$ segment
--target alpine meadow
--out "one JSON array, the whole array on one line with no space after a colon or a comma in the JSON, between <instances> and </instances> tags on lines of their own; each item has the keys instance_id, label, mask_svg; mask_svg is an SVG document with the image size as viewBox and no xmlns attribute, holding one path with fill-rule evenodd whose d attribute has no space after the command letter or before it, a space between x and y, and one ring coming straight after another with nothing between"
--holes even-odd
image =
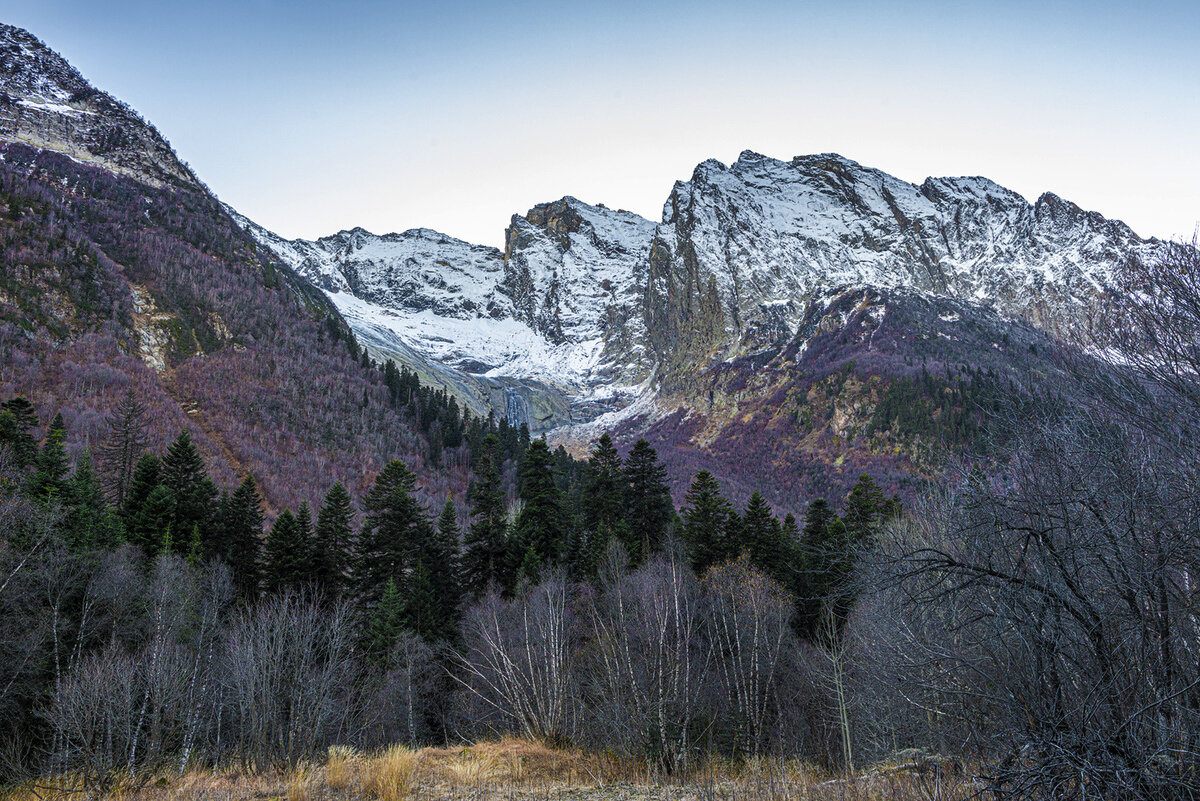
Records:
<instances>
[{"instance_id":1,"label":"alpine meadow","mask_svg":"<svg viewBox=\"0 0 1200 801\"><path fill-rule=\"evenodd\" d=\"M689 161L690 179L662 182L660 219L567 196L513 214L493 231L499 248L420 227L379 236L359 226L312 239L277 233L220 199L153 125L26 29L0 23L0 801L82 798L129 801L410 799L814 799L1200 800L1200 250L1193 235L1159 240L1048 191L1032 200L985 177L930 177L916 184L832 152L778 159L746 149L733 162ZM403 4L407 24L449 51L403 81L436 83L470 67L481 96L492 85L468 17L500 12L472 7L459 22L425 5ZM115 74L137 60L136 30L183 38L175 10L126 30L66 17L75 0L57 0L62 29L117 37L87 57ZM574 77L608 28L587 33L582 14L500 3L543 37L579 48L557 64ZM438 132L436 107L412 107L429 148L478 135L524 159L525 132L501 125ZM308 81L310 135L341 129L314 159L348 163L369 138L349 124L322 122L324 84ZM549 161L565 131L537 117L538 79L554 87L564 76L511 75L513 96ZM251 31L265 54L325 3L270 4L281 28ZM589 75L578 91L617 115L637 108L640 89L595 92ZM716 113L699 109L671 135L702 146ZM331 34L310 59L353 58L357 39ZM304 82L263 54L254 81ZM224 74L212 65L170 91L171 103ZM491 104L447 93L444 103L483 121ZM313 213L335 204L311 166ZM454 201L465 210L491 202L492 185ZM745 140L770 123L727 118ZM705 56L736 72L734 49ZM613 6L605 21L651 14ZM577 113L577 96L558 98L565 119ZM692 80L683 65L660 89ZM613 59L644 57L612 42ZM345 14L383 13L355 0Z\"/></svg>"}]
</instances>

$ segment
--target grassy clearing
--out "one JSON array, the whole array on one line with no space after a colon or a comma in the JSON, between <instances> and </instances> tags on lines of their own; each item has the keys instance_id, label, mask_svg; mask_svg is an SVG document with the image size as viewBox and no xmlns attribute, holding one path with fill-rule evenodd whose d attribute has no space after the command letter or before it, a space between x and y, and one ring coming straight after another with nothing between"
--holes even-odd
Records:
<instances>
[{"instance_id":1,"label":"grassy clearing","mask_svg":"<svg viewBox=\"0 0 1200 801\"><path fill-rule=\"evenodd\" d=\"M157 777L137 788L119 788L103 797L112 801L435 801L479 801L558 798L579 801L907 801L960 801L979 789L968 778L921 760L903 759L876 766L852 777L832 776L801 762L771 759L737 762L715 759L700 766L686 776L658 777L637 759L548 747L516 738L465 746L414 750L398 745L368 755L343 747L331 748L324 764L305 764L285 772L191 771L182 776ZM0 801L69 801L87 797L77 781L69 778L15 789L0 795Z\"/></svg>"}]
</instances>

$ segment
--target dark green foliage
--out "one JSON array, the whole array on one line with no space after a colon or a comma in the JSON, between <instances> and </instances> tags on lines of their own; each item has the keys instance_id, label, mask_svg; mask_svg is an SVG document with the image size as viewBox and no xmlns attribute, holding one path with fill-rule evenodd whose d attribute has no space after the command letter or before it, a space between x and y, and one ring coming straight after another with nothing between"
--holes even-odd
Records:
<instances>
[{"instance_id":1,"label":"dark green foliage","mask_svg":"<svg viewBox=\"0 0 1200 801\"><path fill-rule=\"evenodd\" d=\"M339 481L331 487L318 513L314 538L313 571L314 580L330 600L336 599L343 592L350 559L350 551L353 533L351 499L344 486Z\"/></svg>"},{"instance_id":2,"label":"dark green foliage","mask_svg":"<svg viewBox=\"0 0 1200 801\"><path fill-rule=\"evenodd\" d=\"M522 461L520 498L525 503L516 521L516 544L521 550L532 550L540 564L556 564L562 556L565 535L560 490L556 482L553 457L544 439L537 439L530 444Z\"/></svg>"},{"instance_id":3,"label":"dark green foliage","mask_svg":"<svg viewBox=\"0 0 1200 801\"><path fill-rule=\"evenodd\" d=\"M624 544L634 567L642 562L649 554L660 550L674 513L669 490L666 481L666 468L658 462L656 453L645 439L639 439L631 450L624 467L625 501L625 521L627 525L628 537Z\"/></svg>"},{"instance_id":4,"label":"dark green foliage","mask_svg":"<svg viewBox=\"0 0 1200 801\"><path fill-rule=\"evenodd\" d=\"M402 585L420 555L421 550L432 537L432 527L425 511L413 496L417 477L401 462L393 459L381 472L364 500L364 521L354 548L352 575L355 595L361 611L368 612L377 607L390 580Z\"/></svg>"},{"instance_id":5,"label":"dark green foliage","mask_svg":"<svg viewBox=\"0 0 1200 801\"><path fill-rule=\"evenodd\" d=\"M124 533L120 520L107 504L89 454L86 449L76 461L75 469L70 480L66 515L64 521L65 540L74 547L80 549L97 548L112 549L123 539Z\"/></svg>"},{"instance_id":6,"label":"dark green foliage","mask_svg":"<svg viewBox=\"0 0 1200 801\"><path fill-rule=\"evenodd\" d=\"M683 513L684 526L683 536L690 553L693 569L701 576L709 567L733 555L730 544L726 538L732 508L728 500L722 495L716 479L707 470L701 470L697 474L686 496L686 506Z\"/></svg>"},{"instance_id":7,"label":"dark green foliage","mask_svg":"<svg viewBox=\"0 0 1200 801\"><path fill-rule=\"evenodd\" d=\"M38 425L34 406L24 397L16 397L4 402L0 407L0 447L9 447L12 451L18 467L24 468L33 464L37 455L37 445L32 431Z\"/></svg>"},{"instance_id":8,"label":"dark green foliage","mask_svg":"<svg viewBox=\"0 0 1200 801\"><path fill-rule=\"evenodd\" d=\"M303 522L288 509L281 513L269 531L264 550L264 561L262 574L264 591L273 592L300 589L309 583L312 577L312 550L311 527L306 507L302 513Z\"/></svg>"},{"instance_id":9,"label":"dark green foliage","mask_svg":"<svg viewBox=\"0 0 1200 801\"><path fill-rule=\"evenodd\" d=\"M66 433L61 413L58 413L50 424L46 437L34 463L34 471L30 479L30 495L43 503L63 500L68 488L66 479L69 471L69 461L63 445Z\"/></svg>"},{"instance_id":10,"label":"dark green foliage","mask_svg":"<svg viewBox=\"0 0 1200 801\"><path fill-rule=\"evenodd\" d=\"M203 460L192 442L190 431L184 429L168 449L163 461L163 483L170 492L172 500L171 528L173 532L190 532L197 527L206 538L210 526L213 504L218 492L207 474ZM186 551L186 537L182 543L176 543L176 547L182 552Z\"/></svg>"},{"instance_id":11,"label":"dark green foliage","mask_svg":"<svg viewBox=\"0 0 1200 801\"><path fill-rule=\"evenodd\" d=\"M132 533L133 527L133 522L153 490L161 485L162 481L161 463L158 457L152 454L144 454L139 459L134 468L121 513L126 526Z\"/></svg>"},{"instance_id":12,"label":"dark green foliage","mask_svg":"<svg viewBox=\"0 0 1200 801\"><path fill-rule=\"evenodd\" d=\"M160 484L154 486L129 519L127 536L130 542L140 547L148 555L157 555L169 551L172 546L170 522L173 506L170 491L164 486Z\"/></svg>"},{"instance_id":13,"label":"dark green foliage","mask_svg":"<svg viewBox=\"0 0 1200 801\"><path fill-rule=\"evenodd\" d=\"M389 654L404 628L404 603L394 578L389 578L383 586L379 600L373 608L369 611L364 628L363 647L369 661L378 666L386 668Z\"/></svg>"},{"instance_id":14,"label":"dark green foliage","mask_svg":"<svg viewBox=\"0 0 1200 801\"><path fill-rule=\"evenodd\" d=\"M219 535L213 543L213 554L227 562L232 570L235 587L240 597L248 600L257 597L260 583L260 566L259 561L263 522L262 501L253 478L248 475L239 486L220 506Z\"/></svg>"},{"instance_id":15,"label":"dark green foliage","mask_svg":"<svg viewBox=\"0 0 1200 801\"><path fill-rule=\"evenodd\" d=\"M604 525L611 531L616 522L623 516L625 503L621 460L610 436L606 433L601 436L588 461L588 477L584 500L585 522L588 529L595 530Z\"/></svg>"},{"instance_id":16,"label":"dark green foliage","mask_svg":"<svg viewBox=\"0 0 1200 801\"><path fill-rule=\"evenodd\" d=\"M474 479L471 489L471 522L465 540L462 560L464 589L469 595L477 597L483 594L492 582L504 588L509 586L509 574L507 561L508 537L505 502L499 471L501 438L494 434L488 434L481 444L481 450L474 467Z\"/></svg>"},{"instance_id":17,"label":"dark green foliage","mask_svg":"<svg viewBox=\"0 0 1200 801\"><path fill-rule=\"evenodd\" d=\"M753 564L785 586L791 586L791 572L793 568L794 552L785 536L784 529L780 522L772 513L770 506L758 490L751 495L741 519L741 549L748 554ZM792 526L796 525L793 517Z\"/></svg>"}]
</instances>

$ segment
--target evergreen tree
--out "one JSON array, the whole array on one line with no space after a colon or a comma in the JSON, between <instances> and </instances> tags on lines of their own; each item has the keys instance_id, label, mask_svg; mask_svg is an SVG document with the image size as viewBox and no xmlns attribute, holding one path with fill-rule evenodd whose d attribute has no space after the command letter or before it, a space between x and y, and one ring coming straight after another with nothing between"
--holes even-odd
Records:
<instances>
[{"instance_id":1,"label":"evergreen tree","mask_svg":"<svg viewBox=\"0 0 1200 801\"><path fill-rule=\"evenodd\" d=\"M114 548L124 534L118 517L113 514L107 505L88 451L84 450L77 459L75 469L69 482L68 507L65 523L68 542L78 548L100 547L105 548Z\"/></svg>"},{"instance_id":2,"label":"evergreen tree","mask_svg":"<svg viewBox=\"0 0 1200 801\"><path fill-rule=\"evenodd\" d=\"M751 495L742 518L742 531L744 548L749 555L752 562L762 571L787 586L790 561L783 534L783 529L762 494L757 490Z\"/></svg>"},{"instance_id":3,"label":"evergreen tree","mask_svg":"<svg viewBox=\"0 0 1200 801\"><path fill-rule=\"evenodd\" d=\"M250 601L257 597L260 583L260 554L263 523L262 500L252 476L247 476L235 491L229 496L227 502L220 511L219 537L214 541L213 554L225 560L229 565L233 574L235 587L240 597Z\"/></svg>"},{"instance_id":4,"label":"evergreen tree","mask_svg":"<svg viewBox=\"0 0 1200 801\"><path fill-rule=\"evenodd\" d=\"M403 600L402 615L402 626L420 636L428 642L451 639L446 629L448 617L445 612L445 599L438 597L429 571L422 560L418 559L414 564L407 579L405 588L401 595Z\"/></svg>"},{"instance_id":5,"label":"evergreen tree","mask_svg":"<svg viewBox=\"0 0 1200 801\"><path fill-rule=\"evenodd\" d=\"M611 531L623 514L625 503L623 487L622 462L610 436L606 433L601 436L588 461L588 478L584 499L585 525L590 530L596 530L603 524Z\"/></svg>"},{"instance_id":6,"label":"evergreen tree","mask_svg":"<svg viewBox=\"0 0 1200 801\"><path fill-rule=\"evenodd\" d=\"M888 499L868 474L862 474L848 495L841 518L846 526L850 543L856 547L868 547L875 542L885 521L899 513L899 499Z\"/></svg>"},{"instance_id":7,"label":"evergreen tree","mask_svg":"<svg viewBox=\"0 0 1200 801\"><path fill-rule=\"evenodd\" d=\"M697 474L686 496L686 506L683 513L683 535L691 556L692 566L698 575L702 574L711 566L731 556L729 545L725 539L726 529L731 510L730 502L721 494L718 482L707 470L701 470Z\"/></svg>"},{"instance_id":8,"label":"evergreen tree","mask_svg":"<svg viewBox=\"0 0 1200 801\"><path fill-rule=\"evenodd\" d=\"M402 586L419 557L422 545L433 537L432 527L424 510L413 496L417 477L401 462L394 459L383 468L364 500L364 521L355 545L353 571L354 588L361 614L367 617L378 605L390 580Z\"/></svg>"},{"instance_id":9,"label":"evergreen tree","mask_svg":"<svg viewBox=\"0 0 1200 801\"><path fill-rule=\"evenodd\" d=\"M170 522L172 506L171 495L164 485L159 484L153 488L144 500L137 508L128 524L128 537L131 543L139 546L147 555L154 556L170 550L171 540Z\"/></svg>"},{"instance_id":10,"label":"evergreen tree","mask_svg":"<svg viewBox=\"0 0 1200 801\"><path fill-rule=\"evenodd\" d=\"M111 426L111 433L101 448L99 455L100 466L107 478L108 496L116 508L123 508L128 490L138 461L147 448L146 427L146 409L130 388L123 396L117 407Z\"/></svg>"},{"instance_id":11,"label":"evergreen tree","mask_svg":"<svg viewBox=\"0 0 1200 801\"><path fill-rule=\"evenodd\" d=\"M380 667L387 667L390 652L398 640L404 626L404 603L394 578L389 578L383 586L379 600L368 613L364 633L364 650L369 662Z\"/></svg>"},{"instance_id":12,"label":"evergreen tree","mask_svg":"<svg viewBox=\"0 0 1200 801\"><path fill-rule=\"evenodd\" d=\"M331 487L318 514L315 532L313 571L316 582L330 599L337 598L343 590L349 563L349 555L353 533L351 498L343 485L339 481Z\"/></svg>"},{"instance_id":13,"label":"evergreen tree","mask_svg":"<svg viewBox=\"0 0 1200 801\"><path fill-rule=\"evenodd\" d=\"M540 438L530 444L522 461L520 498L525 502L516 522L516 538L520 548L534 550L540 564L555 564L560 560L564 547L564 523L561 505L561 494L554 475L553 456L545 440Z\"/></svg>"},{"instance_id":14,"label":"evergreen tree","mask_svg":"<svg viewBox=\"0 0 1200 801\"><path fill-rule=\"evenodd\" d=\"M661 549L674 511L669 490L666 481L666 469L658 461L656 452L645 439L638 439L625 462L624 472L626 504L625 513L629 541L624 543L633 565L639 564L651 553Z\"/></svg>"},{"instance_id":15,"label":"evergreen tree","mask_svg":"<svg viewBox=\"0 0 1200 801\"><path fill-rule=\"evenodd\" d=\"M150 454L143 454L136 464L126 493L125 502L121 509L121 515L127 529L132 532L134 518L139 514L140 510L153 490L161 485L161 463L157 456Z\"/></svg>"},{"instance_id":16,"label":"evergreen tree","mask_svg":"<svg viewBox=\"0 0 1200 801\"><path fill-rule=\"evenodd\" d=\"M460 535L456 510L452 501L448 496L437 524L437 535L433 543L433 553L430 562L430 580L436 597L440 599L443 614L442 627L443 639L453 639L458 630L463 591L461 586L459 557Z\"/></svg>"},{"instance_id":17,"label":"evergreen tree","mask_svg":"<svg viewBox=\"0 0 1200 801\"><path fill-rule=\"evenodd\" d=\"M271 592L302 588L311 579L311 541L305 537L304 527L290 510L284 510L272 525L266 540L262 575L264 590Z\"/></svg>"},{"instance_id":18,"label":"evergreen tree","mask_svg":"<svg viewBox=\"0 0 1200 801\"><path fill-rule=\"evenodd\" d=\"M63 443L66 433L62 415L58 412L50 425L45 441L37 455L34 465L34 471L30 479L30 495L43 502L62 501L68 490L67 478L69 469L68 459Z\"/></svg>"},{"instance_id":19,"label":"evergreen tree","mask_svg":"<svg viewBox=\"0 0 1200 801\"><path fill-rule=\"evenodd\" d=\"M479 597L492 582L507 588L509 576L506 561L508 545L506 511L500 476L500 440L496 434L487 434L481 444L481 450L474 467L475 476L471 492L472 507L471 514L472 520L465 539L462 561L464 589L472 596Z\"/></svg>"},{"instance_id":20,"label":"evergreen tree","mask_svg":"<svg viewBox=\"0 0 1200 801\"><path fill-rule=\"evenodd\" d=\"M0 405L0 447L7 447L11 449L19 468L26 468L34 464L37 456L37 444L32 432L38 425L35 408L28 400L22 397L15 397Z\"/></svg>"},{"instance_id":21,"label":"evergreen tree","mask_svg":"<svg viewBox=\"0 0 1200 801\"><path fill-rule=\"evenodd\" d=\"M207 534L213 504L218 492L207 474L203 461L191 440L190 432L186 427L169 447L163 461L163 484L170 491L172 500L171 528L175 532L191 532L197 525L203 534ZM186 541L176 544L180 550L186 549Z\"/></svg>"}]
</instances>

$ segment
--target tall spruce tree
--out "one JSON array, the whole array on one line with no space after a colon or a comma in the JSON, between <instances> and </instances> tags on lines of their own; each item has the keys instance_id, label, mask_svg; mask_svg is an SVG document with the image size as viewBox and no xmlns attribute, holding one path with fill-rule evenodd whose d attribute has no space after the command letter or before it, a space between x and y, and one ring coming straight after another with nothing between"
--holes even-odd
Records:
<instances>
[{"instance_id":1,"label":"tall spruce tree","mask_svg":"<svg viewBox=\"0 0 1200 801\"><path fill-rule=\"evenodd\" d=\"M68 509L64 523L68 542L78 548L96 547L110 549L122 539L123 531L120 521L107 504L89 453L86 448L79 456L69 482Z\"/></svg>"},{"instance_id":2,"label":"tall spruce tree","mask_svg":"<svg viewBox=\"0 0 1200 801\"><path fill-rule=\"evenodd\" d=\"M503 588L509 587L508 540L506 509L500 475L501 441L494 433L484 436L474 467L474 480L471 490L471 522L465 538L462 560L464 590L473 597L481 596L492 582Z\"/></svg>"},{"instance_id":3,"label":"tall spruce tree","mask_svg":"<svg viewBox=\"0 0 1200 801\"><path fill-rule=\"evenodd\" d=\"M413 496L417 477L401 462L394 459L384 467L364 499L364 521L355 544L353 570L354 591L361 615L365 621L379 604L389 581L393 581L402 589L420 554L422 545L433 537L432 527L425 511Z\"/></svg>"},{"instance_id":4,"label":"tall spruce tree","mask_svg":"<svg viewBox=\"0 0 1200 801\"><path fill-rule=\"evenodd\" d=\"M33 464L37 456L37 443L32 431L38 426L35 407L26 398L18 396L0 404L0 447L7 447L11 450L19 468L27 468Z\"/></svg>"},{"instance_id":5,"label":"tall spruce tree","mask_svg":"<svg viewBox=\"0 0 1200 801\"><path fill-rule=\"evenodd\" d=\"M778 520L773 514L770 506L760 492L756 490L752 494L742 516L742 541L744 550L749 554L751 560L759 569L787 586L790 560L783 536L783 530Z\"/></svg>"},{"instance_id":6,"label":"tall spruce tree","mask_svg":"<svg viewBox=\"0 0 1200 801\"><path fill-rule=\"evenodd\" d=\"M587 480L584 498L585 525L590 530L596 530L603 525L611 532L623 515L625 502L621 459L609 435L605 433L599 439L588 461Z\"/></svg>"},{"instance_id":7,"label":"tall spruce tree","mask_svg":"<svg viewBox=\"0 0 1200 801\"><path fill-rule=\"evenodd\" d=\"M463 590L461 581L460 548L460 533L455 506L448 496L437 523L437 533L433 546L434 553L430 563L430 580L436 597L440 599L443 616L442 639L452 640L456 635L459 627Z\"/></svg>"},{"instance_id":8,"label":"tall spruce tree","mask_svg":"<svg viewBox=\"0 0 1200 801\"><path fill-rule=\"evenodd\" d=\"M214 500L217 496L217 490L207 474L203 460L193 444L189 430L185 428L169 447L163 461L163 485L170 491L172 500L171 528L174 533L189 532L198 526L203 537L208 538ZM183 542L176 542L176 546L181 552L186 550L187 537L183 537Z\"/></svg>"},{"instance_id":9,"label":"tall spruce tree","mask_svg":"<svg viewBox=\"0 0 1200 801\"><path fill-rule=\"evenodd\" d=\"M269 592L276 592L300 589L309 583L312 575L311 564L311 528L308 532L291 510L285 510L277 518L270 530L265 543L262 575L264 589Z\"/></svg>"},{"instance_id":10,"label":"tall spruce tree","mask_svg":"<svg viewBox=\"0 0 1200 801\"><path fill-rule=\"evenodd\" d=\"M128 540L139 547L148 555L155 556L170 550L172 542L170 521L172 508L171 495L164 485L159 484L154 486L132 514L128 523Z\"/></svg>"},{"instance_id":11,"label":"tall spruce tree","mask_svg":"<svg viewBox=\"0 0 1200 801\"><path fill-rule=\"evenodd\" d=\"M516 521L516 542L523 558L525 549L532 549L541 565L557 564L563 556L565 533L560 491L556 481L553 456L545 440L539 439L531 442L522 461L520 498L525 503Z\"/></svg>"},{"instance_id":12,"label":"tall spruce tree","mask_svg":"<svg viewBox=\"0 0 1200 801\"><path fill-rule=\"evenodd\" d=\"M342 595L350 560L350 551L353 535L353 514L350 495L339 481L330 488L318 513L315 534L313 565L314 577L318 585L329 599L334 599Z\"/></svg>"},{"instance_id":13,"label":"tall spruce tree","mask_svg":"<svg viewBox=\"0 0 1200 801\"><path fill-rule=\"evenodd\" d=\"M258 595L261 573L260 556L263 522L262 501L253 478L249 474L230 496L220 511L219 536L214 543L213 554L227 561L233 574L235 587L240 597L251 601Z\"/></svg>"},{"instance_id":14,"label":"tall spruce tree","mask_svg":"<svg viewBox=\"0 0 1200 801\"><path fill-rule=\"evenodd\" d=\"M728 522L732 508L728 500L722 495L717 480L707 470L701 470L696 475L686 497L686 506L683 512L683 535L691 557L692 566L698 575L704 573L711 566L732 556L731 549L726 537Z\"/></svg>"},{"instance_id":15,"label":"tall spruce tree","mask_svg":"<svg viewBox=\"0 0 1200 801\"><path fill-rule=\"evenodd\" d=\"M637 565L651 553L661 549L674 511L669 489L666 482L666 469L658 461L656 452L645 439L639 439L633 447L625 463L624 470L626 506L625 513L629 541L625 543L632 564Z\"/></svg>"},{"instance_id":16,"label":"tall spruce tree","mask_svg":"<svg viewBox=\"0 0 1200 801\"><path fill-rule=\"evenodd\" d=\"M60 412L55 416L48 429L46 437L34 463L34 471L30 478L29 491L31 496L40 501L47 503L66 500L64 497L69 489L67 480L69 469L69 461L63 444L66 434L64 421Z\"/></svg>"}]
</instances>

